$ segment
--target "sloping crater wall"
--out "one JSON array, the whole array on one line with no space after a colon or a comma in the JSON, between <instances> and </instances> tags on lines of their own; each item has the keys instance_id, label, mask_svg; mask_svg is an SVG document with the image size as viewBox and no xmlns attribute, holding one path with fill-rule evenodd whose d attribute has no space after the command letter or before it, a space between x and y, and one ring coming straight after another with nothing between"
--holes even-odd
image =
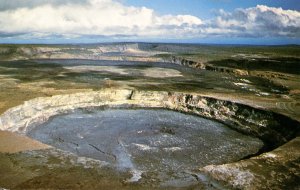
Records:
<instances>
[{"instance_id":1,"label":"sloping crater wall","mask_svg":"<svg viewBox=\"0 0 300 190\"><path fill-rule=\"evenodd\" d=\"M220 121L240 132L257 137L264 141L269 146L274 148L282 144L295 137L299 129L299 123L287 117L270 111L257 109L246 105L197 95L180 93L125 90L102 90L104 91L71 94L67 95L59 95L51 97L37 98L26 102L22 105L7 110L0 118L0 129L21 133L25 132L30 123L37 122L44 122L50 117L73 109L80 108L106 106L129 105L133 107L145 107L164 108L191 113Z\"/></svg>"},{"instance_id":2,"label":"sloping crater wall","mask_svg":"<svg viewBox=\"0 0 300 190\"><path fill-rule=\"evenodd\" d=\"M260 138L265 143L267 150L271 150L283 144L296 137L299 132L299 123L285 116L266 110L257 109L249 106L227 101L201 96L194 94L190 94L171 92L139 91L123 89L125 90L105 90L93 92L71 94L67 95L60 95L49 97L36 98L16 107L10 109L0 116L0 129L19 133L24 135L32 123L42 123L46 121L52 116L64 113L71 110L79 108L100 107L113 107L122 106L135 107L164 108L197 115L213 119L226 124L230 127L244 134ZM206 173L211 174L214 178L223 179L222 177L213 175L215 170L209 168ZM235 172L236 176L242 175L244 171L236 170ZM220 166L210 166L217 169ZM220 175L227 176L226 172ZM252 179L255 174L251 174L250 176ZM238 185L243 185L244 180ZM239 163L244 161L240 161L236 163Z\"/></svg>"}]
</instances>

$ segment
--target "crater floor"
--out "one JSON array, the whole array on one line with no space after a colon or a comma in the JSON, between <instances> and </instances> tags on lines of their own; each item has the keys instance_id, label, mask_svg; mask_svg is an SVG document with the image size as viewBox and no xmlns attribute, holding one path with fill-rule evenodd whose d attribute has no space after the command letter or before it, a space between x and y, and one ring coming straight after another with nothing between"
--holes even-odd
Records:
<instances>
[{"instance_id":1,"label":"crater floor","mask_svg":"<svg viewBox=\"0 0 300 190\"><path fill-rule=\"evenodd\" d=\"M143 176L147 178L156 178L163 183L160 185L175 186L188 184L193 181L191 174L195 166L202 167L211 164L221 164L236 161L249 155L257 153L264 143L261 140L241 134L220 123L200 117L167 110L137 109L110 109L104 110L97 109L93 110L77 110L68 114L55 116L45 123L37 126L32 126L32 129L28 131L28 136L47 144L51 145L60 149L72 152L80 156L86 157L108 162L119 170L129 170L132 174L132 178L128 181L138 181Z\"/></svg>"},{"instance_id":2,"label":"crater floor","mask_svg":"<svg viewBox=\"0 0 300 190\"><path fill-rule=\"evenodd\" d=\"M300 148L299 124L290 124L290 118L300 122L300 88L299 46L238 46L178 44L114 43L112 44L52 45L20 45L4 44L0 45L0 128L12 127L7 131L0 131L0 188L13 189L158 189L162 184L164 189L205 189L299 189ZM259 138L277 143L277 137L287 142L276 148L257 156L246 156L257 152L262 146L262 142L235 132L219 123L188 115L161 110L156 110L152 115L151 110L95 110L88 113L83 110L56 117L28 133L37 141L20 133L11 132L13 128L26 129L28 123L25 119L45 119L44 114L52 113L58 104L66 108L79 107L86 104L93 105L122 102L133 102L146 107L145 99L156 107L163 107L159 102L162 95L152 96L161 93L166 95L168 105L177 110L194 112L194 108L204 108L205 115L223 121L230 116L228 124L232 127L241 125L250 130L254 130ZM119 118L105 118L110 127L96 121L109 112ZM127 90L137 92L120 96L114 90ZM141 119L153 124L136 126ZM124 184L125 179L134 181L139 179L139 183ZM120 117L126 112L134 119ZM190 118L194 123L188 124L184 117ZM57 132L50 131L56 122ZM57 146L52 148L38 141ZM166 115L160 121L156 115ZM260 109L269 112L262 115ZM26 109L17 110L16 105ZM202 101L194 101L199 96ZM276 119L273 113L280 114ZM160 167L161 173L154 169ZM70 119L71 125L65 125ZM198 185L192 185L198 179ZM1 122L8 115L6 122ZM224 112L230 115L219 115ZM104 96L98 97L98 92ZM76 118L82 116L82 121ZM158 140L162 144L155 144ZM190 171L192 164L194 171Z\"/></svg>"}]
</instances>

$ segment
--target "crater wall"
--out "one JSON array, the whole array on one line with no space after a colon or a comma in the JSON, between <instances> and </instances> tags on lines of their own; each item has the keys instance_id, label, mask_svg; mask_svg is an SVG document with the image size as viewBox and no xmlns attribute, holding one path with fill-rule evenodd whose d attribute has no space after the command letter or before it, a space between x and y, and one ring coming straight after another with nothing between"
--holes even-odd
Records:
<instances>
[{"instance_id":1,"label":"crater wall","mask_svg":"<svg viewBox=\"0 0 300 190\"><path fill-rule=\"evenodd\" d=\"M0 116L0 129L3 130L24 134L30 125L34 123L41 123L46 121L52 116L64 113L77 108L99 107L103 106L110 107L127 106L132 108L137 107L165 108L182 112L194 114L217 120L242 133L257 137L264 141L270 152L233 163L222 165L211 165L198 169L210 178L222 182L225 186L244 189L248 189L256 186L258 181L269 180L268 184L263 184L267 189L273 185L282 186L284 183L277 184L282 176L293 183L297 177L297 173L289 171L291 169L294 171L299 171L299 151L296 151L299 146L299 123L285 116L266 110L257 109L237 103L201 96L194 94L149 91L121 90L114 90L108 89L100 91L36 98L16 107L10 109ZM270 176L270 167L273 173ZM287 168L286 170L281 168ZM272 150L277 147L279 148Z\"/></svg>"},{"instance_id":2,"label":"crater wall","mask_svg":"<svg viewBox=\"0 0 300 190\"><path fill-rule=\"evenodd\" d=\"M299 129L299 123L287 117L270 111L257 109L237 103L192 94L148 91L122 90L104 90L102 91L70 94L66 95L58 95L50 97L44 97L38 98L28 101L21 105L7 110L0 118L0 129L21 133L25 132L30 123L37 122L44 122L50 117L73 109L80 108L106 106L128 105L134 107L157 107L170 109L195 114L220 121L240 132L260 138L269 146L276 147L295 137Z\"/></svg>"}]
</instances>

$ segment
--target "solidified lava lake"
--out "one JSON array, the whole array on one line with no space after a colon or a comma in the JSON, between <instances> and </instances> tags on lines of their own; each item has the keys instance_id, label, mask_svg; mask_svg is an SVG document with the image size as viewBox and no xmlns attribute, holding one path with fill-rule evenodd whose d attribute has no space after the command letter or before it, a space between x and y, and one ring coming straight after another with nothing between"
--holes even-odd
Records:
<instances>
[{"instance_id":1,"label":"solidified lava lake","mask_svg":"<svg viewBox=\"0 0 300 190\"><path fill-rule=\"evenodd\" d=\"M239 160L247 156L257 153L263 147L263 142L259 139L244 135L231 129L225 125L211 120L196 116L163 109L125 109L117 108L115 109L95 109L89 110L79 109L66 114L54 116L46 122L36 126L32 126L27 135L44 143L60 149L74 153L80 156L92 158L107 162L119 169L137 171L144 174L151 173L166 179L183 176L185 172L211 164L219 164L231 162Z\"/></svg>"}]
</instances>

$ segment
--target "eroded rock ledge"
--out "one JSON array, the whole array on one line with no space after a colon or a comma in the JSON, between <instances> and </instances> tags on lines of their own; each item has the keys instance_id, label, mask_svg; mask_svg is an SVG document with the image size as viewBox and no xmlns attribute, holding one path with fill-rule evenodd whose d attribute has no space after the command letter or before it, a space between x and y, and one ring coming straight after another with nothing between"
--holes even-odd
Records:
<instances>
[{"instance_id":1,"label":"eroded rock ledge","mask_svg":"<svg viewBox=\"0 0 300 190\"><path fill-rule=\"evenodd\" d=\"M185 58L175 56L171 56L171 58L166 60L165 61L180 65L189 67L193 68L206 70L219 72L230 73L238 75L249 75L249 71L244 69L240 69L227 67L223 66L216 66L212 64L206 62L189 60Z\"/></svg>"},{"instance_id":2,"label":"eroded rock ledge","mask_svg":"<svg viewBox=\"0 0 300 190\"><path fill-rule=\"evenodd\" d=\"M102 91L61 95L50 97L36 98L26 102L19 106L10 109L0 116L0 129L24 134L30 124L44 122L52 116L63 113L73 109L104 106L112 107L122 105L133 107L165 108L194 114L217 120L245 134L257 137L264 141L267 148L273 149L296 137L299 130L299 123L285 116L265 110L261 110L237 103L191 94L164 92L124 90L112 90L108 89ZM292 170L300 171L299 154L293 149L300 146L299 136L296 139L273 151L262 155L230 164L204 167L199 169L218 181L223 181L226 186L237 188L251 188L257 186L256 182L269 179L268 183L265 187L278 186L285 183L277 183L283 177L287 180L294 180L299 173L281 169L289 165ZM270 165L274 172L269 175ZM258 167L252 166L258 162Z\"/></svg>"}]
</instances>

